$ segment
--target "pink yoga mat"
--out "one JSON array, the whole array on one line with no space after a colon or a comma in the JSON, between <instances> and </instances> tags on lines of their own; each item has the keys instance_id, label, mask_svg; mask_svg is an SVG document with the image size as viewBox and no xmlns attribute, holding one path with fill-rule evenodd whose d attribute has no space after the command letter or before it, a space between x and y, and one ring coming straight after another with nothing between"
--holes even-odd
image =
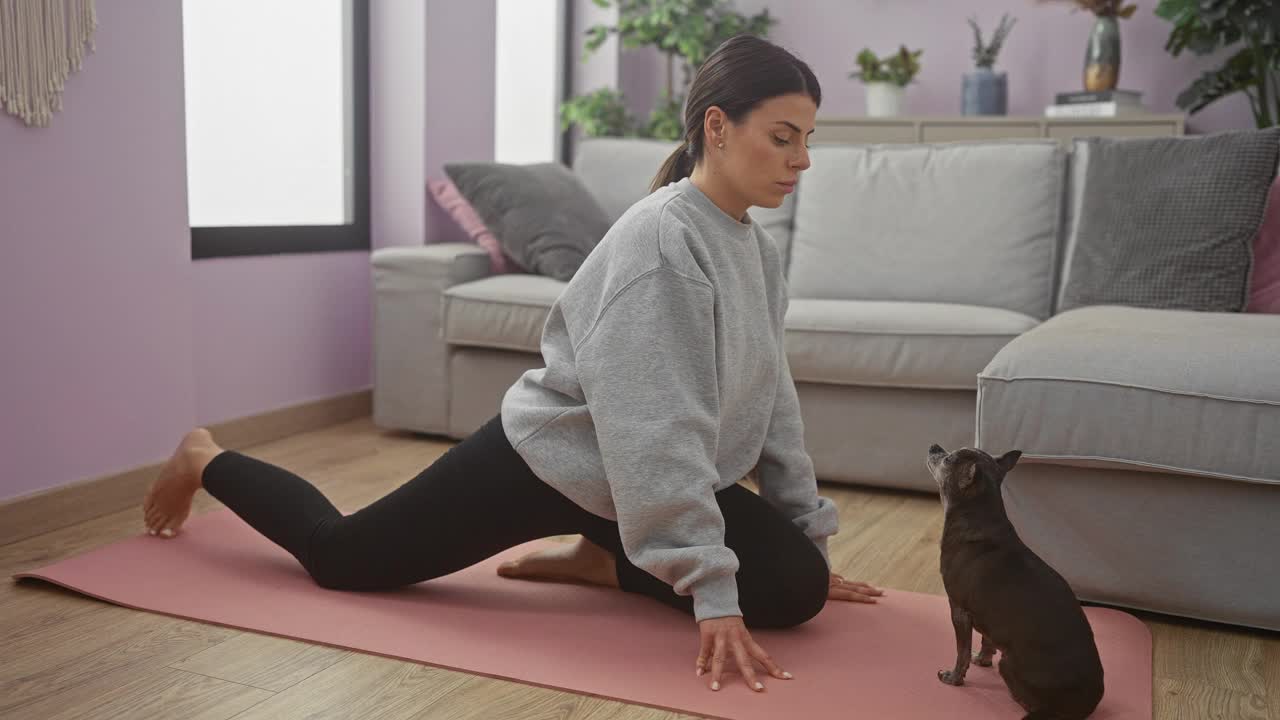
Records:
<instances>
[{"instance_id":1,"label":"pink yoga mat","mask_svg":"<svg viewBox=\"0 0 1280 720\"><path fill-rule=\"evenodd\" d=\"M994 668L971 667L965 687L944 686L935 675L954 661L954 640L945 597L890 590L877 606L832 601L813 621L791 630L756 630L752 635L795 679L765 679L767 692L754 693L733 673L724 689L712 693L694 671L698 636L692 619L651 599L603 588L501 579L494 574L497 563L538 546L532 543L450 576L385 594L329 591L316 586L289 554L267 541L226 509L193 518L178 539L166 540L140 535L14 577L39 578L122 606L537 685L715 718L1020 718L1024 714L1011 698ZM1088 608L1106 670L1107 694L1093 717L1098 720L1147 719L1152 717L1151 642L1147 628L1131 615L1111 609Z\"/></svg>"}]
</instances>

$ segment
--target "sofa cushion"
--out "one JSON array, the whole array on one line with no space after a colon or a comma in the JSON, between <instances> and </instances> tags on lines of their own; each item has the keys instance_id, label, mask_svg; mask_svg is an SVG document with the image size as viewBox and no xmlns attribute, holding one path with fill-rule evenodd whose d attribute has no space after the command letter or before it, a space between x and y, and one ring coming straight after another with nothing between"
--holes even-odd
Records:
<instances>
[{"instance_id":1,"label":"sofa cushion","mask_svg":"<svg viewBox=\"0 0 1280 720\"><path fill-rule=\"evenodd\" d=\"M869 146L819 145L811 151L812 167L799 177L789 274L792 298L936 302L1002 308L1040 319L1048 317L1052 299L1066 153L1055 140Z\"/></svg>"},{"instance_id":2,"label":"sofa cushion","mask_svg":"<svg viewBox=\"0 0 1280 720\"><path fill-rule=\"evenodd\" d=\"M1253 243L1254 262L1250 288L1250 300L1246 310L1250 312L1280 314L1280 177L1276 177L1270 189L1264 218Z\"/></svg>"},{"instance_id":3,"label":"sofa cushion","mask_svg":"<svg viewBox=\"0 0 1280 720\"><path fill-rule=\"evenodd\" d=\"M533 352L540 352L542 331L551 306L567 283L539 275L510 274L486 278L453 286L444 292L444 340L449 344Z\"/></svg>"},{"instance_id":4,"label":"sofa cushion","mask_svg":"<svg viewBox=\"0 0 1280 720\"><path fill-rule=\"evenodd\" d=\"M1088 169L1088 155L1089 147L1088 143L1074 142L1068 155L1064 197L1064 218L1057 257L1060 258L1055 267L1055 292L1053 314L1061 312L1066 284L1067 269L1072 261L1079 234L1081 208L1083 204L1085 181Z\"/></svg>"},{"instance_id":5,"label":"sofa cushion","mask_svg":"<svg viewBox=\"0 0 1280 720\"><path fill-rule=\"evenodd\" d=\"M600 205L611 223L616 222L631 205L648 195L650 184L667 158L679 144L670 141L633 138L584 138L577 146L572 168ZM789 255L796 194L789 194L778 208L753 207L749 211L750 216L763 227L776 242L786 265Z\"/></svg>"},{"instance_id":6,"label":"sofa cushion","mask_svg":"<svg viewBox=\"0 0 1280 720\"><path fill-rule=\"evenodd\" d=\"M1158 470L1259 482L1280 482L1280 316L1212 313L1112 306L1089 306L1060 314L1006 345L979 376L977 443L990 452L1022 449L1024 457L1046 462Z\"/></svg>"},{"instance_id":7,"label":"sofa cushion","mask_svg":"<svg viewBox=\"0 0 1280 720\"><path fill-rule=\"evenodd\" d=\"M486 250L490 257L492 274L503 274L522 270L503 250L499 241L486 226L475 209L458 190L452 181L445 179L432 179L427 182L428 188L437 205L449 215L470 240Z\"/></svg>"},{"instance_id":8,"label":"sofa cushion","mask_svg":"<svg viewBox=\"0 0 1280 720\"><path fill-rule=\"evenodd\" d=\"M897 302L792 299L786 319L786 345L793 378L798 381L849 385L972 390L977 387L977 375L1003 345L1038 324L1036 319L1012 311L976 306Z\"/></svg>"},{"instance_id":9,"label":"sofa cushion","mask_svg":"<svg viewBox=\"0 0 1280 720\"><path fill-rule=\"evenodd\" d=\"M500 243L504 254L521 267L531 272L566 281L572 277L590 252L609 230L611 224L604 212L576 174L558 163L540 163L520 164L485 162L445 163L445 172Z\"/></svg>"},{"instance_id":10,"label":"sofa cushion","mask_svg":"<svg viewBox=\"0 0 1280 720\"><path fill-rule=\"evenodd\" d=\"M751 207L748 212L751 217L768 232L775 242L782 257L784 272L789 269L792 237L792 226L796 205L796 192L786 195L781 205L776 208L769 208L758 206Z\"/></svg>"},{"instance_id":11,"label":"sofa cushion","mask_svg":"<svg viewBox=\"0 0 1280 720\"><path fill-rule=\"evenodd\" d=\"M1075 142L1088 148L1071 262L1065 271L1062 310L1089 305L1121 305L1168 309L1227 312L1243 310L1247 304L1253 241L1262 222L1268 191L1275 177L1280 144L1280 127L1264 130L1234 131L1190 137L1113 138L1099 137L1079 139Z\"/></svg>"},{"instance_id":12,"label":"sofa cushion","mask_svg":"<svg viewBox=\"0 0 1280 720\"><path fill-rule=\"evenodd\" d=\"M631 205L648 195L650 185L664 161L679 145L673 141L632 138L601 138L585 138L578 143L573 162L573 170L599 203L610 223L616 222Z\"/></svg>"}]
</instances>

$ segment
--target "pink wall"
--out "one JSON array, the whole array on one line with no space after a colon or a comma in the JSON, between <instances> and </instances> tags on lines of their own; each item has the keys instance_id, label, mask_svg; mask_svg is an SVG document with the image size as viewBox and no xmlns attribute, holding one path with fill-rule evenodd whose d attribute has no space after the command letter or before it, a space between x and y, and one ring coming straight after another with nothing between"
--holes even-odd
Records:
<instances>
[{"instance_id":1,"label":"pink wall","mask_svg":"<svg viewBox=\"0 0 1280 720\"><path fill-rule=\"evenodd\" d=\"M95 51L67 84L63 109L47 128L28 128L11 115L0 114L0 440L0 500L163 460L187 428L369 387L369 256L364 252L192 261L187 227L180 2L120 1L99 4Z\"/></svg>"},{"instance_id":2,"label":"pink wall","mask_svg":"<svg viewBox=\"0 0 1280 720\"><path fill-rule=\"evenodd\" d=\"M788 2L777 0L735 0L737 10L751 15L767 7L778 21L769 37L808 61L824 87L823 115L863 115L865 106L861 82L848 78L857 52L867 45L883 55L903 44L924 50L920 79L906 92L905 111L917 114L959 114L961 75L971 68L972 32L965 19L976 14L986 38L1004 12L1018 19L996 67L1009 73L1010 114L1041 115L1056 91L1080 89L1084 47L1093 16L1063 6L1038 4L1029 0L811 0ZM1143 91L1148 108L1163 112L1177 111L1174 101L1181 89L1213 63L1185 54L1176 60L1163 49L1171 25L1154 15L1155 0L1137 0L1138 10L1134 17L1121 23L1122 51L1121 87ZM665 66L653 51L623 50L619 83L634 111L647 113L665 82ZM1222 100L1188 119L1189 133L1254 126L1246 98L1240 95Z\"/></svg>"}]
</instances>

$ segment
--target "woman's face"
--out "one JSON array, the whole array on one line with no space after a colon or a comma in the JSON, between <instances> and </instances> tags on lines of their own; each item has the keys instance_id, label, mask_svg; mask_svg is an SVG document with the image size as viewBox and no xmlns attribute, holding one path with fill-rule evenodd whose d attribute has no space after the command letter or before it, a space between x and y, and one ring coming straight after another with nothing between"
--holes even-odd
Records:
<instances>
[{"instance_id":1,"label":"woman's face","mask_svg":"<svg viewBox=\"0 0 1280 720\"><path fill-rule=\"evenodd\" d=\"M744 118L741 124L724 123L722 135L723 149L717 147L715 139L708 143L706 149L717 166L716 171L731 189L751 206L777 208L794 189L799 173L810 166L808 139L814 129L817 107L808 94L796 93L771 98L763 102Z\"/></svg>"}]
</instances>

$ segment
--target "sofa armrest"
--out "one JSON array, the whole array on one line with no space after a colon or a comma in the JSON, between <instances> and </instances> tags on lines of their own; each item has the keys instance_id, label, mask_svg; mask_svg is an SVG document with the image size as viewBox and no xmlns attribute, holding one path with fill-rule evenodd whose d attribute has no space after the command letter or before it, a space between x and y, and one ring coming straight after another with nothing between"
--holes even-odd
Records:
<instances>
[{"instance_id":1,"label":"sofa armrest","mask_svg":"<svg viewBox=\"0 0 1280 720\"><path fill-rule=\"evenodd\" d=\"M379 248L371 254L374 294L373 317L373 421L380 427L443 435L447 433L449 412L448 348L443 336L444 292L452 286L486 277L490 272L490 258L483 248L467 243L442 243L422 246Z\"/></svg>"},{"instance_id":2,"label":"sofa armrest","mask_svg":"<svg viewBox=\"0 0 1280 720\"><path fill-rule=\"evenodd\" d=\"M380 248L372 252L371 259L375 280L381 276L385 281L393 281L399 286L403 281L412 284L411 278L452 278L451 285L486 277L490 272L490 260L486 250L476 245L468 243L439 243L419 246L405 246Z\"/></svg>"}]
</instances>

